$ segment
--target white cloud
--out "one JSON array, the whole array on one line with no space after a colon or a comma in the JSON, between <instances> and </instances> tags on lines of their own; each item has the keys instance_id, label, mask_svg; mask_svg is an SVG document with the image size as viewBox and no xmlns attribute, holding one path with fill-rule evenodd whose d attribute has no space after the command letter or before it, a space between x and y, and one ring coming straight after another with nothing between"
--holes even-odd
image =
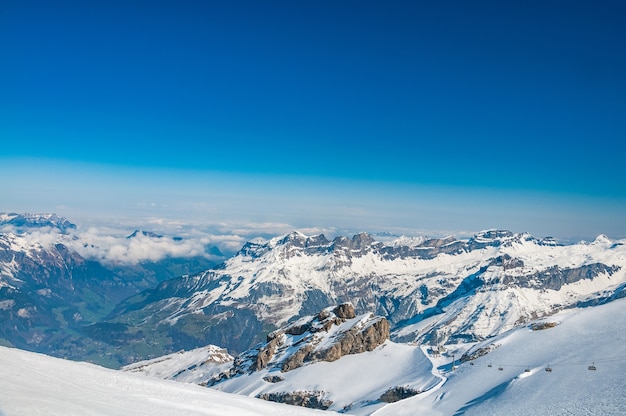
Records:
<instances>
[{"instance_id":1,"label":"white cloud","mask_svg":"<svg viewBox=\"0 0 626 416\"><path fill-rule=\"evenodd\" d=\"M159 237L146 236L140 233L130 239L123 236L110 234L110 230L103 230L93 227L85 231L76 233L76 239L71 239L65 243L83 256L101 261L110 262L134 264L147 261L157 261L169 257L180 257L185 258L199 256L211 257L206 251L206 246L211 243L210 238L201 238L176 240L169 236Z\"/></svg>"}]
</instances>

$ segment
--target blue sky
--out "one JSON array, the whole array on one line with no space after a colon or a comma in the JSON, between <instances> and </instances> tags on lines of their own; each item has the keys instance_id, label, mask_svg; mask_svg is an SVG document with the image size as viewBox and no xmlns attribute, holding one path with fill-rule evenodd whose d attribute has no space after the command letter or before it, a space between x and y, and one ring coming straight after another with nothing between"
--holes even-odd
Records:
<instances>
[{"instance_id":1,"label":"blue sky","mask_svg":"<svg viewBox=\"0 0 626 416\"><path fill-rule=\"evenodd\" d=\"M7 0L0 8L0 173L2 177L0 211L51 210L70 215L154 217L281 224L285 227L463 232L495 227L575 239L600 233L626 238L626 189L623 165L626 125L626 5L618 1L581 2L413 1L228 1L108 1L104 2Z\"/></svg>"}]
</instances>

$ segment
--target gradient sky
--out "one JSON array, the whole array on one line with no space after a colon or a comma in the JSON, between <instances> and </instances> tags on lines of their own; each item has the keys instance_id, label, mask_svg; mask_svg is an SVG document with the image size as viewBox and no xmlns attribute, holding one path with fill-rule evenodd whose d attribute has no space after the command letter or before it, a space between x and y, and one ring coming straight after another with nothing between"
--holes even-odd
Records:
<instances>
[{"instance_id":1,"label":"gradient sky","mask_svg":"<svg viewBox=\"0 0 626 416\"><path fill-rule=\"evenodd\" d=\"M0 12L0 211L55 211L61 215L126 216L280 224L297 227L468 232L495 227L570 238L590 238L599 233L626 238L626 189L624 167L626 128L626 4L621 1L431 1L53 1L4 0Z\"/></svg>"}]
</instances>

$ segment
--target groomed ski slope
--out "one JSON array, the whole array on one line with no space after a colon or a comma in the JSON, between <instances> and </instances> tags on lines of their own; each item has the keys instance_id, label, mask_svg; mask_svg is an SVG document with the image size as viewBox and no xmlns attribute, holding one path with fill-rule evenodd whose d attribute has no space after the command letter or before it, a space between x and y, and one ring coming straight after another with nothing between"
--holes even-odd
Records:
<instances>
[{"instance_id":1,"label":"groomed ski slope","mask_svg":"<svg viewBox=\"0 0 626 416\"><path fill-rule=\"evenodd\" d=\"M489 415L528 416L534 415L551 416L589 416L626 415L626 298L600 306L566 311L544 320L559 323L555 328L533 331L527 327L516 329L482 343L478 346L499 345L493 351L473 361L473 365L457 362L457 369L452 373L450 360L445 357L433 359L437 370L447 380L436 388L414 397L384 407L373 413L377 416L436 415L456 416ZM460 346L455 356L458 360L464 347ZM588 370L589 365L595 365L596 371ZM552 372L544 371L549 366Z\"/></svg>"},{"instance_id":2,"label":"groomed ski slope","mask_svg":"<svg viewBox=\"0 0 626 416\"><path fill-rule=\"evenodd\" d=\"M78 363L0 346L0 416L22 416L45 415L68 416L117 416L121 415L144 416L265 416L269 415L286 416L328 415L334 412L316 411L287 405L272 403L257 399L225 393L191 384L153 378L107 369L86 363Z\"/></svg>"}]
</instances>

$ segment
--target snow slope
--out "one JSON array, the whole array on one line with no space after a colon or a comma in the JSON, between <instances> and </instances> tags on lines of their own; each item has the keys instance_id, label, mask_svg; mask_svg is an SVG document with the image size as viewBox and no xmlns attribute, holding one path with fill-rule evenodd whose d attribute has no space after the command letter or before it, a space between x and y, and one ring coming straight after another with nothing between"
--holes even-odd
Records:
<instances>
[{"instance_id":1,"label":"snow slope","mask_svg":"<svg viewBox=\"0 0 626 416\"><path fill-rule=\"evenodd\" d=\"M450 356L432 359L446 382L429 392L386 406L373 414L377 416L391 415L396 416L421 414L436 415L571 415L626 415L626 323L626 300L622 299L600 306L566 311L551 317L545 322L559 323L555 327L534 332L528 327L519 328L474 346L473 350L491 345L498 347L482 357L463 363L456 361L457 369L452 373ZM449 349L448 354L456 353L457 360L466 346L459 345L458 350ZM596 368L595 372L587 369L592 363ZM552 372L544 371L549 366Z\"/></svg>"},{"instance_id":2,"label":"snow slope","mask_svg":"<svg viewBox=\"0 0 626 416\"><path fill-rule=\"evenodd\" d=\"M215 375L227 370L232 364L234 358L223 349L213 345L203 347L188 351L182 351L153 359L149 360L145 360L122 367L120 370L163 379L167 379L190 383L201 384Z\"/></svg>"},{"instance_id":3,"label":"snow slope","mask_svg":"<svg viewBox=\"0 0 626 416\"><path fill-rule=\"evenodd\" d=\"M441 378L432 373L432 365L418 347L394 343L388 341L373 351L344 356L333 362L316 362L285 373L275 369L265 369L254 373L242 375L213 386L215 389L254 397L262 393L305 391L320 391L324 393L324 399L334 402L329 410L341 411L357 415L368 415L385 405L377 399L391 387L406 386L423 391L431 389L441 382ZM278 376L284 379L276 383L269 383L263 379L269 376Z\"/></svg>"},{"instance_id":4,"label":"snow slope","mask_svg":"<svg viewBox=\"0 0 626 416\"><path fill-rule=\"evenodd\" d=\"M333 414L328 412L318 411L262 401L257 399L220 392L194 385L136 375L108 369L85 363L78 363L0 346L0 416L58 415L69 416L117 416L122 415L145 416L212 416L239 415L244 416L277 415L291 416Z\"/></svg>"},{"instance_id":5,"label":"snow slope","mask_svg":"<svg viewBox=\"0 0 626 416\"><path fill-rule=\"evenodd\" d=\"M232 377L214 385L214 389L254 397L261 394L286 393L302 391L320 392L322 398L332 402L330 410L356 415L398 416L419 414L448 416L459 415L562 415L577 416L626 414L626 320L626 299L619 299L603 305L564 311L543 320L537 320L480 343L445 345L447 351L440 355L432 355L430 347L401 344L387 341L372 351L344 356L335 361L306 363L301 367L285 372L274 366ZM393 387L402 387L422 392L413 397L389 404L380 401L381 395ZM459 360L464 353L472 354L482 349L490 351L478 358ZM533 330L536 324L548 324L545 329ZM176 368L175 355L168 366ZM593 364L597 370L587 370ZM453 356L456 368L452 371Z\"/></svg>"}]
</instances>

